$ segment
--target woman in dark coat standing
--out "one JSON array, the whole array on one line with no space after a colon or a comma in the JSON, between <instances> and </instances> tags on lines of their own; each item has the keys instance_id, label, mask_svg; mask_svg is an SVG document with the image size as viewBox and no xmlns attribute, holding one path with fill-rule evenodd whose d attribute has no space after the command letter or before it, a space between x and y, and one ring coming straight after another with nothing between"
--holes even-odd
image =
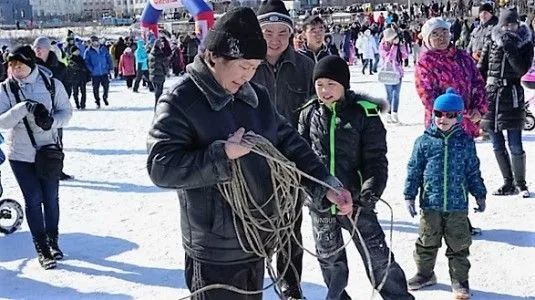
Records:
<instances>
[{"instance_id":1,"label":"woman in dark coat standing","mask_svg":"<svg viewBox=\"0 0 535 300\"><path fill-rule=\"evenodd\" d=\"M155 99L155 107L158 100L162 94L165 80L168 73L168 62L166 57L162 49L162 41L157 39L149 55L149 77L154 87Z\"/></svg>"},{"instance_id":2,"label":"woman in dark coat standing","mask_svg":"<svg viewBox=\"0 0 535 300\"><path fill-rule=\"evenodd\" d=\"M185 278L189 289L193 292L206 286L219 283L251 291L262 290L264 270L264 259L242 248L239 240L245 239L239 220L234 226L233 218L237 218L218 190L217 185L231 180L230 160L238 159L253 197L269 216L276 216L277 211L268 200L273 192L269 168L264 157L249 153L250 149L239 144L245 131L252 131L266 138L301 170L340 189L341 195L336 197L335 193L311 182L305 182L305 187L313 201L322 201L325 196L340 209L340 215L352 214L351 196L328 171L304 140L285 118L279 115L270 100L265 88L249 82L266 55L267 47L256 16L250 8L237 8L228 12L218 20L206 38L206 51L201 55L197 55L177 84L158 101L153 122L148 139L148 172L153 182L160 187L177 189L179 194L182 236L186 255L185 262ZM192 299L262 299L262 294L244 295L223 289L217 289L204 292ZM227 140L238 144L223 144L216 141Z\"/></svg>"},{"instance_id":3,"label":"woman in dark coat standing","mask_svg":"<svg viewBox=\"0 0 535 300\"><path fill-rule=\"evenodd\" d=\"M524 93L521 83L521 78L531 67L534 52L531 32L527 25L520 24L518 13L514 8L501 11L498 24L493 30L490 38L483 49L478 66L482 74L487 75L487 85L486 89L489 102L489 112L482 118L481 127L490 134L495 155L505 184L492 194L496 195L511 195L520 192L523 197L530 197L526 184L526 155L522 146L522 132L525 120ZM508 146L511 153L511 159L505 145L503 130L507 131Z\"/></svg>"}]
</instances>

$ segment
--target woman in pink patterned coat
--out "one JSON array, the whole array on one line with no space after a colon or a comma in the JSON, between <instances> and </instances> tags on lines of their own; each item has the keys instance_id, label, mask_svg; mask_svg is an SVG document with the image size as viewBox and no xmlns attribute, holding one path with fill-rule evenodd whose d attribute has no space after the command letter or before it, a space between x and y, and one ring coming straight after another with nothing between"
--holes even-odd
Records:
<instances>
[{"instance_id":1,"label":"woman in pink patterned coat","mask_svg":"<svg viewBox=\"0 0 535 300\"><path fill-rule=\"evenodd\" d=\"M450 87L454 89L464 100L465 111L462 126L466 132L474 137L480 136L479 120L488 111L488 102L486 96L485 83L474 61L466 51L457 49L450 41L449 24L441 18L430 18L422 28L422 34L425 50L421 55L415 69L415 80L417 92L425 107L425 122L426 128L430 124L433 111L433 101Z\"/></svg>"}]
</instances>

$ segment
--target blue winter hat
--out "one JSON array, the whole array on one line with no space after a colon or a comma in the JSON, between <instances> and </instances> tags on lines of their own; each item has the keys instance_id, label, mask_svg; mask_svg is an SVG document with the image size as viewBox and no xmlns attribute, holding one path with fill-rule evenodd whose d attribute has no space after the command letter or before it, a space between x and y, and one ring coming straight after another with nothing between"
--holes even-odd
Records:
<instances>
[{"instance_id":1,"label":"blue winter hat","mask_svg":"<svg viewBox=\"0 0 535 300\"><path fill-rule=\"evenodd\" d=\"M446 93L445 93L436 98L433 104L433 109L437 111L444 112L462 112L464 109L464 102L461 96L456 93L455 89L451 88L446 89Z\"/></svg>"}]
</instances>

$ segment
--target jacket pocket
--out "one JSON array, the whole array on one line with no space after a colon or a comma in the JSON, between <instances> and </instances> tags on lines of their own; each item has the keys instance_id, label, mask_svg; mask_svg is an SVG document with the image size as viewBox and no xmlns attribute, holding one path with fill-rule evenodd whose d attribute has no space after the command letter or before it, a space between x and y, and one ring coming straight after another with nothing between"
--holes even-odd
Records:
<instances>
[{"instance_id":1,"label":"jacket pocket","mask_svg":"<svg viewBox=\"0 0 535 300\"><path fill-rule=\"evenodd\" d=\"M211 232L216 235L226 238L231 238L236 236L236 232L234 228L234 222L233 224L231 209L219 191L215 188L209 189L211 194L210 198L212 203L212 209L211 213L213 222L212 221L212 225Z\"/></svg>"}]
</instances>

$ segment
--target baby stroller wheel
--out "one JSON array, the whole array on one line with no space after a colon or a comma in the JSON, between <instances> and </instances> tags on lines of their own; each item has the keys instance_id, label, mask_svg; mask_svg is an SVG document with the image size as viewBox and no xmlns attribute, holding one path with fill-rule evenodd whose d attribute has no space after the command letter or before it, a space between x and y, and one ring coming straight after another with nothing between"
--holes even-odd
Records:
<instances>
[{"instance_id":1,"label":"baby stroller wheel","mask_svg":"<svg viewBox=\"0 0 535 300\"><path fill-rule=\"evenodd\" d=\"M10 234L14 232L19 229L23 221L24 215L21 205L16 201L12 199L4 199L0 201L0 232L6 234Z\"/></svg>"},{"instance_id":2,"label":"baby stroller wheel","mask_svg":"<svg viewBox=\"0 0 535 300\"><path fill-rule=\"evenodd\" d=\"M535 89L535 82L531 81L526 81L524 80L521 82L523 86L527 89L531 89L531 90Z\"/></svg>"},{"instance_id":3,"label":"baby stroller wheel","mask_svg":"<svg viewBox=\"0 0 535 300\"><path fill-rule=\"evenodd\" d=\"M533 130L535 127L535 117L532 115L527 115L525 119L524 128L524 130L529 131Z\"/></svg>"}]
</instances>

